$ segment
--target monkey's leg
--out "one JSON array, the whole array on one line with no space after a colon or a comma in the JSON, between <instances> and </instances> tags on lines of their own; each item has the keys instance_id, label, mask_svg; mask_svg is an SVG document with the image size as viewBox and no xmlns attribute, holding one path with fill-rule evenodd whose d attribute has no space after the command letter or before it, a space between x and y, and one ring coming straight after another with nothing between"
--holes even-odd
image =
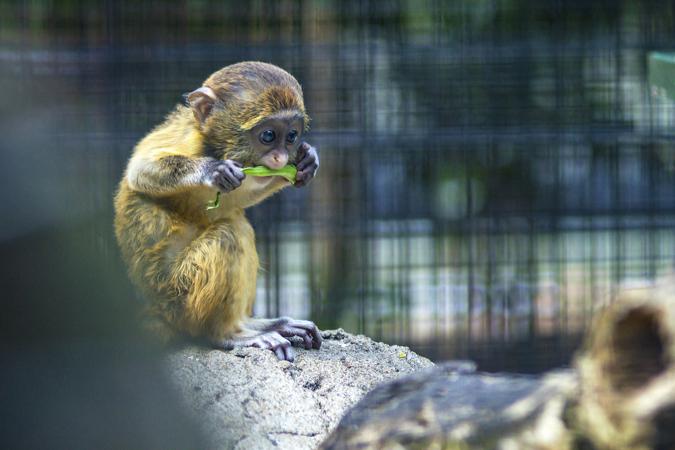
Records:
<instances>
[{"instance_id":1,"label":"monkey's leg","mask_svg":"<svg viewBox=\"0 0 675 450\"><path fill-rule=\"evenodd\" d=\"M242 217L212 225L189 243L176 257L171 278L176 291L183 292L185 296L183 319L183 327L192 335L206 335L216 346L226 349L249 346L272 350L281 359L292 361L294 357L290 342L279 333L289 331L282 327L262 327L248 326L248 309L255 296L258 259L255 247L253 231L246 219Z\"/></svg>"},{"instance_id":2,"label":"monkey's leg","mask_svg":"<svg viewBox=\"0 0 675 450\"><path fill-rule=\"evenodd\" d=\"M305 320L298 320L287 317L282 317L274 319L250 319L242 326L247 329L268 332L276 332L284 337L299 337L303 339L305 349L312 349L310 348L320 349L322 342L322 337L319 329L313 322Z\"/></svg>"}]
</instances>

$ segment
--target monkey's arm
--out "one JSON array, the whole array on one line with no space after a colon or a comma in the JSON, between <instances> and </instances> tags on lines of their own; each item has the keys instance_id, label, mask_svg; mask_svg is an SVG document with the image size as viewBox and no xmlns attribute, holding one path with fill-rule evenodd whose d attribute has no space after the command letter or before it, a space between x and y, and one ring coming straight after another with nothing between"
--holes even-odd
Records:
<instances>
[{"instance_id":1,"label":"monkey's arm","mask_svg":"<svg viewBox=\"0 0 675 450\"><path fill-rule=\"evenodd\" d=\"M208 157L194 157L166 151L155 151L147 153L135 154L131 159L125 175L131 189L151 195L168 195L202 185L213 187L223 192L228 192L240 186L245 175L241 169L241 164L230 160L220 160Z\"/></svg>"}]
</instances>

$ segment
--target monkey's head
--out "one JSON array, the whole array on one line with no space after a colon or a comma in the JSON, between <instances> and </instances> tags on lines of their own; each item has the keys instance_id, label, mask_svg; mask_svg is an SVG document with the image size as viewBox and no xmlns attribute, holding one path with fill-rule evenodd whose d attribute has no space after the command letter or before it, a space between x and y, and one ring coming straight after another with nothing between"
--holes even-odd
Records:
<instances>
[{"instance_id":1,"label":"monkey's head","mask_svg":"<svg viewBox=\"0 0 675 450\"><path fill-rule=\"evenodd\" d=\"M187 99L206 144L215 157L237 161L246 166L263 165L276 170L295 160L302 133L308 130L310 120L305 110L301 86L294 77L277 66L260 62L240 62L226 67L212 74L200 88L188 94Z\"/></svg>"}]
</instances>

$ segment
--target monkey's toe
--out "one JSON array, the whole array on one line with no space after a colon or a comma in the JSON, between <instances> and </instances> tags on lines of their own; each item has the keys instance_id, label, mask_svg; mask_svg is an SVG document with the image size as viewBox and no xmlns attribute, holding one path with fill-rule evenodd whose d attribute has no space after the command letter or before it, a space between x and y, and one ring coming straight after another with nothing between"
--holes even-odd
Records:
<instances>
[{"instance_id":1,"label":"monkey's toe","mask_svg":"<svg viewBox=\"0 0 675 450\"><path fill-rule=\"evenodd\" d=\"M290 342L277 332L270 332L261 335L254 339L252 346L272 350L280 360L286 360L290 362L294 361L295 356Z\"/></svg>"},{"instance_id":2,"label":"monkey's toe","mask_svg":"<svg viewBox=\"0 0 675 450\"><path fill-rule=\"evenodd\" d=\"M312 349L310 348L320 349L322 342L322 336L317 326L313 322L304 320L296 320L291 318L287 318L286 323L280 327L279 332L282 336L288 337L297 336L302 338L306 349Z\"/></svg>"},{"instance_id":3,"label":"monkey's toe","mask_svg":"<svg viewBox=\"0 0 675 450\"><path fill-rule=\"evenodd\" d=\"M295 327L289 325L285 325L279 329L279 333L283 336L288 337L292 337L296 336L302 338L304 345L305 349L311 349L313 346L313 342L312 338L310 334L306 329Z\"/></svg>"}]
</instances>

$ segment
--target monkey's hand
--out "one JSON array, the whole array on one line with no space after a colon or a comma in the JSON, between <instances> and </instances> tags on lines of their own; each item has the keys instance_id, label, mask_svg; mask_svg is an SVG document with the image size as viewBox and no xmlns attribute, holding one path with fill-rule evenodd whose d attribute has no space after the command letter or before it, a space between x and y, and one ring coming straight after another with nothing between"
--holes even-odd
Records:
<instances>
[{"instance_id":1,"label":"monkey's hand","mask_svg":"<svg viewBox=\"0 0 675 450\"><path fill-rule=\"evenodd\" d=\"M232 160L214 160L206 162L203 168L203 183L210 187L213 187L224 193L227 193L239 187L246 176L242 170L242 164Z\"/></svg>"},{"instance_id":2,"label":"monkey's hand","mask_svg":"<svg viewBox=\"0 0 675 450\"><path fill-rule=\"evenodd\" d=\"M296 167L298 171L296 177L295 187L301 187L307 185L315 176L319 166L319 158L316 149L306 142L302 142L298 149Z\"/></svg>"}]
</instances>

